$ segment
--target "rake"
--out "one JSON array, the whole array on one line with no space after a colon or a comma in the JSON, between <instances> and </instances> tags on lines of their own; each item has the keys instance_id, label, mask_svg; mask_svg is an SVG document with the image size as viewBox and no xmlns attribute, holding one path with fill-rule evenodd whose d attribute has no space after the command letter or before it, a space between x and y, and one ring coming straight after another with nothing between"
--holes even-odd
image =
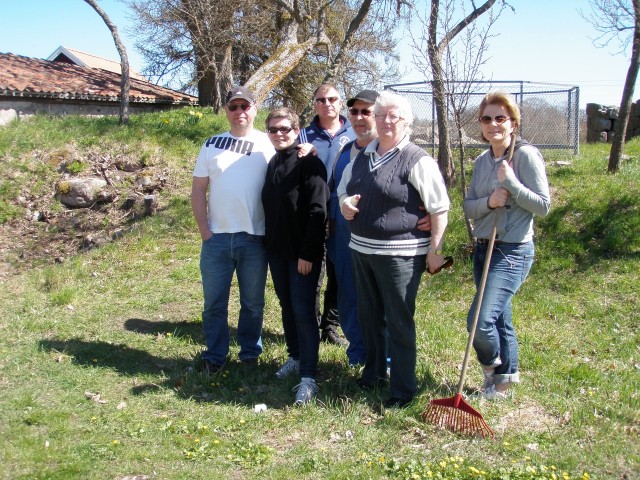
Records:
<instances>
[{"instance_id":1,"label":"rake","mask_svg":"<svg viewBox=\"0 0 640 480\"><path fill-rule=\"evenodd\" d=\"M481 414L465 401L462 396L466 372L477 325L484 292L497 231L497 226L495 218L484 263L473 320L470 330L456 394L450 398L431 400L422 414L422 420L443 428L447 428L455 433L468 435L494 438L494 433L484 420ZM515 144L515 136L512 135L508 153L508 162L511 163Z\"/></svg>"}]
</instances>

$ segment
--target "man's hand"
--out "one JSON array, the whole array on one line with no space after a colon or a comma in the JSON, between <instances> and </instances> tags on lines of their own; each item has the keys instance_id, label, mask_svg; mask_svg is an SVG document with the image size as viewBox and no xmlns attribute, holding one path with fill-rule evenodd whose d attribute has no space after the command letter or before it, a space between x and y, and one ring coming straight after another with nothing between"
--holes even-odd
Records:
<instances>
[{"instance_id":1,"label":"man's hand","mask_svg":"<svg viewBox=\"0 0 640 480\"><path fill-rule=\"evenodd\" d=\"M309 154L310 153L314 155L317 155L317 149L313 144L309 143L302 143L297 146L298 152L298 157L303 157Z\"/></svg>"},{"instance_id":2,"label":"man's hand","mask_svg":"<svg viewBox=\"0 0 640 480\"><path fill-rule=\"evenodd\" d=\"M425 212L426 214L418 220L416 228L421 231L430 231L431 229L431 217L429 213L426 213L426 211L425 207L421 205L419 208L420 210Z\"/></svg>"}]
</instances>

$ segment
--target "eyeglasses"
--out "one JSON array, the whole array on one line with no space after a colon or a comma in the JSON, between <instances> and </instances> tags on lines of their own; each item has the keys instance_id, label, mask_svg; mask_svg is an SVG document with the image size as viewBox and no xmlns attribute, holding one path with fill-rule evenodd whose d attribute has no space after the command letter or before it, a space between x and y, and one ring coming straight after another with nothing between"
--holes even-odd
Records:
<instances>
[{"instance_id":1,"label":"eyeglasses","mask_svg":"<svg viewBox=\"0 0 640 480\"><path fill-rule=\"evenodd\" d=\"M331 104L336 103L341 98L333 96L335 97L323 97L315 98L314 101L315 103L324 104L324 103Z\"/></svg>"},{"instance_id":2,"label":"eyeglasses","mask_svg":"<svg viewBox=\"0 0 640 480\"><path fill-rule=\"evenodd\" d=\"M500 125L512 118L504 115L498 115L494 117L488 116L489 115L484 115L479 118L479 122L480 122L487 125L492 123L493 120L498 125Z\"/></svg>"},{"instance_id":3,"label":"eyeglasses","mask_svg":"<svg viewBox=\"0 0 640 480\"><path fill-rule=\"evenodd\" d=\"M247 111L250 107L251 109L252 104L234 104L232 105L227 105L228 110L232 112L234 112L239 108L243 111Z\"/></svg>"},{"instance_id":4,"label":"eyeglasses","mask_svg":"<svg viewBox=\"0 0 640 480\"><path fill-rule=\"evenodd\" d=\"M279 133L286 134L290 133L293 129L292 127L268 127L267 129L268 133L273 134Z\"/></svg>"},{"instance_id":5,"label":"eyeglasses","mask_svg":"<svg viewBox=\"0 0 640 480\"><path fill-rule=\"evenodd\" d=\"M358 116L359 114L363 116L363 117L367 117L371 115L372 111L371 109L363 109L351 108L349 111L352 116Z\"/></svg>"},{"instance_id":6,"label":"eyeglasses","mask_svg":"<svg viewBox=\"0 0 640 480\"><path fill-rule=\"evenodd\" d=\"M379 120L383 121L388 119L390 123L395 123L404 118L395 114L376 114L375 117L378 121Z\"/></svg>"}]
</instances>

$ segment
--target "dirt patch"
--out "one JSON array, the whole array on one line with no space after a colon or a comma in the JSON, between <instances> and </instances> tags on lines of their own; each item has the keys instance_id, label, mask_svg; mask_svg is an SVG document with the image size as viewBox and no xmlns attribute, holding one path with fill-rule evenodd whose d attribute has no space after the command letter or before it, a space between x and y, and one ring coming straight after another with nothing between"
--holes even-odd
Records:
<instances>
[{"instance_id":1,"label":"dirt patch","mask_svg":"<svg viewBox=\"0 0 640 480\"><path fill-rule=\"evenodd\" d=\"M172 185L166 168L159 156L149 156L141 163L140 154L107 151L103 149L84 152L72 145L54 152L32 152L22 165L26 165L23 172L12 172L10 180L19 185L19 194L12 199L4 199L19 215L0 226L0 279L40 264L59 263L78 253L113 241L131 229L140 218L155 213L161 202L161 193ZM72 208L62 203L56 190L65 179L100 178L106 182L105 192L96 196L96 201L83 208ZM49 172L43 180L43 171Z\"/></svg>"},{"instance_id":2,"label":"dirt patch","mask_svg":"<svg viewBox=\"0 0 640 480\"><path fill-rule=\"evenodd\" d=\"M560 425L560 420L549 414L538 404L528 402L522 404L519 408L504 414L493 428L496 434L501 434L508 430L513 431L541 432L550 430L556 428Z\"/></svg>"}]
</instances>

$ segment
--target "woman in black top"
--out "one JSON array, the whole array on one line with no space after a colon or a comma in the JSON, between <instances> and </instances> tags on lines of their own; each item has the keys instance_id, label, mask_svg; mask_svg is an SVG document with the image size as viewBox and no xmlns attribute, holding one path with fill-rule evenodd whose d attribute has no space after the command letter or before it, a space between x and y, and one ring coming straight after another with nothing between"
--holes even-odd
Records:
<instances>
[{"instance_id":1,"label":"woman in black top","mask_svg":"<svg viewBox=\"0 0 640 480\"><path fill-rule=\"evenodd\" d=\"M298 117L291 109L281 108L270 112L266 121L268 135L276 150L276 154L269 163L262 195L266 226L265 239L269 265L273 282L282 310L282 318L289 358L276 374L279 379L298 372L302 380L296 388L295 404L299 405L310 402L317 393L318 387L315 380L317 372L319 340L315 309L316 289L322 262L329 191L326 181L326 170L321 160L315 155L298 156L298 144L299 122Z\"/></svg>"}]
</instances>

